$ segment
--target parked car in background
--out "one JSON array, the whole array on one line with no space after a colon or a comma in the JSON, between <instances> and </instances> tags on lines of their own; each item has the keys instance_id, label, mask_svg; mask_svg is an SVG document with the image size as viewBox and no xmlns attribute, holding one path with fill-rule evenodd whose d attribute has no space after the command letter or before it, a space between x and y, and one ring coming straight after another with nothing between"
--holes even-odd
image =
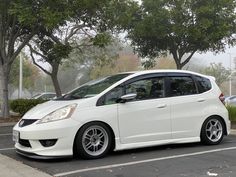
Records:
<instances>
[{"instance_id":1,"label":"parked car in background","mask_svg":"<svg viewBox=\"0 0 236 177\"><path fill-rule=\"evenodd\" d=\"M228 112L224 104L224 96L215 82L213 77L187 71L171 70L154 70L152 71L143 71L124 73L118 74L89 82L57 99L46 102L35 107L25 114L21 120L16 124L13 130L13 137L17 153L33 158L52 158L60 156L68 156L77 155L82 158L89 159L93 159L102 157L112 150L120 150L175 143L181 143L200 142L210 145L215 145L220 143L225 135L228 135L230 130L230 122L228 116Z\"/></svg>"},{"instance_id":2,"label":"parked car in background","mask_svg":"<svg viewBox=\"0 0 236 177\"><path fill-rule=\"evenodd\" d=\"M233 96L229 96L225 97L225 101L226 105L236 106L236 95L231 95Z\"/></svg>"},{"instance_id":3,"label":"parked car in background","mask_svg":"<svg viewBox=\"0 0 236 177\"><path fill-rule=\"evenodd\" d=\"M43 92L45 93L40 93L35 95L35 96L32 97L32 99L37 99L50 100L56 98L56 93L50 92Z\"/></svg>"}]
</instances>

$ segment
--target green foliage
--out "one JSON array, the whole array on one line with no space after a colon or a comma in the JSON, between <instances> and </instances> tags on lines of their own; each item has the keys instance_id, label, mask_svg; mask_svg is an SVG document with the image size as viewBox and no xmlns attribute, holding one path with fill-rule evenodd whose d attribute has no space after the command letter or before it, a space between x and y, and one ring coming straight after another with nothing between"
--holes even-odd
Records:
<instances>
[{"instance_id":1,"label":"green foliage","mask_svg":"<svg viewBox=\"0 0 236 177\"><path fill-rule=\"evenodd\" d=\"M52 63L60 63L62 59L68 57L69 53L71 52L72 48L69 44L63 44L59 42L57 43L53 42L52 39L46 38L47 39L37 40L39 47L42 52L42 53L45 57L44 56L43 60L46 61L52 65L54 64Z\"/></svg>"},{"instance_id":2,"label":"green foliage","mask_svg":"<svg viewBox=\"0 0 236 177\"><path fill-rule=\"evenodd\" d=\"M97 46L103 48L109 44L110 44L112 39L110 35L107 33L102 33L98 34L93 38L91 40L94 46Z\"/></svg>"},{"instance_id":3,"label":"green foliage","mask_svg":"<svg viewBox=\"0 0 236 177\"><path fill-rule=\"evenodd\" d=\"M227 108L229 113L229 117L231 121L236 121L236 107L234 106L227 106Z\"/></svg>"},{"instance_id":4,"label":"green foliage","mask_svg":"<svg viewBox=\"0 0 236 177\"><path fill-rule=\"evenodd\" d=\"M39 30L43 28L52 29L54 28L60 24L64 23L67 18L68 20L68 18L70 14L69 7L68 3L69 4L70 2L62 0L58 0L56 1L54 0L40 1L16 0L14 0L9 1L10 8L9 9L10 14L17 17L20 24L35 30L35 26L41 27L37 29L39 29Z\"/></svg>"},{"instance_id":5,"label":"green foliage","mask_svg":"<svg viewBox=\"0 0 236 177\"><path fill-rule=\"evenodd\" d=\"M224 50L226 44L233 45L235 41L233 35L235 32L236 21L235 20L236 16L235 11L236 4L234 0L220 0L216 1L204 0L179 0L175 1L171 0L143 0L141 5L142 13L137 15L135 23L131 23L132 27L129 31L129 36L132 40L132 43L141 56L153 58L158 56L164 52L169 52L172 54L178 69L181 69L184 65L188 63L194 53L198 51L203 52L211 50L215 52ZM189 56L185 57L187 53Z\"/></svg>"},{"instance_id":6,"label":"green foliage","mask_svg":"<svg viewBox=\"0 0 236 177\"><path fill-rule=\"evenodd\" d=\"M28 111L32 108L37 105L45 102L45 100L37 99L18 99L10 101L10 109L15 112L20 114L22 116Z\"/></svg>"}]
</instances>

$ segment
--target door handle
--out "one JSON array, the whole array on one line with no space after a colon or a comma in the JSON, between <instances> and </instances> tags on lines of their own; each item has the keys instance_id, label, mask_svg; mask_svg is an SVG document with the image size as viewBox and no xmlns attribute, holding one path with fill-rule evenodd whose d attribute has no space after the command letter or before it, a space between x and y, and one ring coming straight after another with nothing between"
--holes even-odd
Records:
<instances>
[{"instance_id":1,"label":"door handle","mask_svg":"<svg viewBox=\"0 0 236 177\"><path fill-rule=\"evenodd\" d=\"M206 100L202 98L201 98L196 101L200 102L204 102Z\"/></svg>"},{"instance_id":2,"label":"door handle","mask_svg":"<svg viewBox=\"0 0 236 177\"><path fill-rule=\"evenodd\" d=\"M164 108L168 105L166 104L161 104L157 105L157 108Z\"/></svg>"}]
</instances>

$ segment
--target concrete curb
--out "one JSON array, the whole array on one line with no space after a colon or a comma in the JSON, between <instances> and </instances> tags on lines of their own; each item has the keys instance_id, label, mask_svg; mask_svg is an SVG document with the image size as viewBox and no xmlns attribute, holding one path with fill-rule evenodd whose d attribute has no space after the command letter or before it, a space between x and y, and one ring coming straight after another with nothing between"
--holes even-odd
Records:
<instances>
[{"instance_id":1,"label":"concrete curb","mask_svg":"<svg viewBox=\"0 0 236 177\"><path fill-rule=\"evenodd\" d=\"M236 129L231 129L230 132L231 135L236 135Z\"/></svg>"},{"instance_id":2,"label":"concrete curb","mask_svg":"<svg viewBox=\"0 0 236 177\"><path fill-rule=\"evenodd\" d=\"M1 176L14 177L47 177L51 177L50 175L33 168L24 164L23 163L12 159L6 156L0 154L0 166Z\"/></svg>"}]
</instances>

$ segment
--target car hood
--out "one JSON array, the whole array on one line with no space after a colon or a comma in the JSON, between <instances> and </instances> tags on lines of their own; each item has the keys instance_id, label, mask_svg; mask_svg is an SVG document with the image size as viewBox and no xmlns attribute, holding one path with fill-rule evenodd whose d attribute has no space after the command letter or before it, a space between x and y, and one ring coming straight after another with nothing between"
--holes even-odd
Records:
<instances>
[{"instance_id":1,"label":"car hood","mask_svg":"<svg viewBox=\"0 0 236 177\"><path fill-rule=\"evenodd\" d=\"M83 102L79 100L75 100L71 101L71 100L69 101L50 101L40 104L39 104L28 111L22 118L25 119L40 119L51 113L56 110L64 107L71 104L78 103L76 104Z\"/></svg>"}]
</instances>

